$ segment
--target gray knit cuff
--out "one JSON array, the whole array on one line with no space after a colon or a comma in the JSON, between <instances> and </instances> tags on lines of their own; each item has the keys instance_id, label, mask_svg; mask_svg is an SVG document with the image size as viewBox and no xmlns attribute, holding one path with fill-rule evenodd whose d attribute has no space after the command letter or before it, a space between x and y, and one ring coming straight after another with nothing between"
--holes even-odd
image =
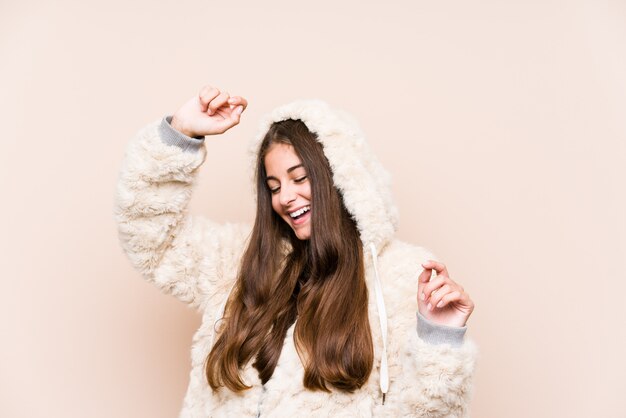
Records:
<instances>
[{"instance_id":1,"label":"gray knit cuff","mask_svg":"<svg viewBox=\"0 0 626 418\"><path fill-rule=\"evenodd\" d=\"M173 116L165 116L162 120L158 128L158 131L161 139L167 144L179 147L185 151L196 152L198 151L204 142L204 137L189 137L178 131L171 126L171 121Z\"/></svg>"},{"instance_id":2,"label":"gray knit cuff","mask_svg":"<svg viewBox=\"0 0 626 418\"><path fill-rule=\"evenodd\" d=\"M429 344L436 345L445 344L449 344L453 347L460 347L463 343L464 336L467 330L467 326L459 327L440 325L426 319L417 311L417 332L420 339Z\"/></svg>"}]
</instances>

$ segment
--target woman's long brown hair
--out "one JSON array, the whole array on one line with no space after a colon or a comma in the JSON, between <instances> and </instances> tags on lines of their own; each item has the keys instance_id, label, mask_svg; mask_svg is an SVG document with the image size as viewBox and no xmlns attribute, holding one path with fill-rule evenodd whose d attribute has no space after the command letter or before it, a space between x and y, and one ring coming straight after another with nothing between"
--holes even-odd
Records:
<instances>
[{"instance_id":1,"label":"woman's long brown hair","mask_svg":"<svg viewBox=\"0 0 626 418\"><path fill-rule=\"evenodd\" d=\"M371 373L373 361L373 347L368 314L368 293L365 281L362 245L356 225L343 203L342 197L333 184L331 169L322 146L302 121L289 119L272 125L263 139L258 155L256 176L257 190L257 215L248 246L243 256L235 287L228 300L219 336L206 360L205 370L208 383L214 391L223 385L236 393L248 388L239 371L252 359L263 384L270 379L278 361L287 331L297 318L294 334L296 348L304 367L304 387L313 390L337 390L351 392L363 385ZM299 240L284 220L273 211L270 192L266 183L265 156L273 143L285 143L293 146L304 166L311 184L311 235L308 241Z\"/></svg>"}]
</instances>

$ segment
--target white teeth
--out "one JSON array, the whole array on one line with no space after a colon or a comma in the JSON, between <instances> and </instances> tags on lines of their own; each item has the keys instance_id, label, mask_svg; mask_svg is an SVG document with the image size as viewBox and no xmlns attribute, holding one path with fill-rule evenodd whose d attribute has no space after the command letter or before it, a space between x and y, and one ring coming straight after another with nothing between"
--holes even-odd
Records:
<instances>
[{"instance_id":1,"label":"white teeth","mask_svg":"<svg viewBox=\"0 0 626 418\"><path fill-rule=\"evenodd\" d=\"M307 206L289 214L292 218L294 218L301 215L306 212L310 210L310 206Z\"/></svg>"}]
</instances>

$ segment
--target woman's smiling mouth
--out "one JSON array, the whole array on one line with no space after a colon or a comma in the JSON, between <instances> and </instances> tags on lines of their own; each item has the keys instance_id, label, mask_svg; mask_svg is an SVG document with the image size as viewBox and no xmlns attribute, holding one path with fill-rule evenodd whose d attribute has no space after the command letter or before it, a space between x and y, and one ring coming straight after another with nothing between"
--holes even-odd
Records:
<instances>
[{"instance_id":1,"label":"woman's smiling mouth","mask_svg":"<svg viewBox=\"0 0 626 418\"><path fill-rule=\"evenodd\" d=\"M292 212L289 212L289 215L294 225L299 225L305 222L310 218L310 211L311 209L310 204Z\"/></svg>"}]
</instances>

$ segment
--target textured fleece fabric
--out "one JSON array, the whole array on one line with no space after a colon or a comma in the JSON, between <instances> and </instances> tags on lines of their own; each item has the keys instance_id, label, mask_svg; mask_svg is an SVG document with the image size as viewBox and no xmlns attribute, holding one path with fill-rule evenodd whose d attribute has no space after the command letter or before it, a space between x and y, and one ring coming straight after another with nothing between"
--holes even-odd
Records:
<instances>
[{"instance_id":1,"label":"textured fleece fabric","mask_svg":"<svg viewBox=\"0 0 626 418\"><path fill-rule=\"evenodd\" d=\"M288 330L279 362L271 379L264 386L250 363L242 369L243 379L253 388L238 394L223 388L214 392L208 386L204 373L204 361L209 351L219 310L234 282L239 262L252 226L245 224L218 224L203 217L188 215L187 207L199 168L206 158L206 151L201 138L189 138L170 127L171 116L150 124L141 130L129 144L118 182L115 212L121 244L132 263L147 279L163 291L200 310L203 324L193 337L191 378L179 417L288 417L304 415L316 417L467 417L476 355L476 346L464 338L466 328L439 326L417 314L417 332L415 325L417 306L417 279L422 270L421 263L436 257L426 249L402 242L393 237L397 222L397 212L390 195L389 176L370 151L356 123L349 115L318 100L300 100L277 108L264 118L250 148L251 168L264 134L273 122L288 119L300 119L317 135L332 168L335 186L341 191L346 207L356 220L364 250L373 244L376 250L388 321L388 357L390 386L383 406L379 384L379 371L382 342L373 283L374 270L371 253L365 252L365 269L370 298L368 308L376 359L371 376L362 388L352 393L310 391L303 387L303 368L293 342L294 325Z\"/></svg>"}]
</instances>

